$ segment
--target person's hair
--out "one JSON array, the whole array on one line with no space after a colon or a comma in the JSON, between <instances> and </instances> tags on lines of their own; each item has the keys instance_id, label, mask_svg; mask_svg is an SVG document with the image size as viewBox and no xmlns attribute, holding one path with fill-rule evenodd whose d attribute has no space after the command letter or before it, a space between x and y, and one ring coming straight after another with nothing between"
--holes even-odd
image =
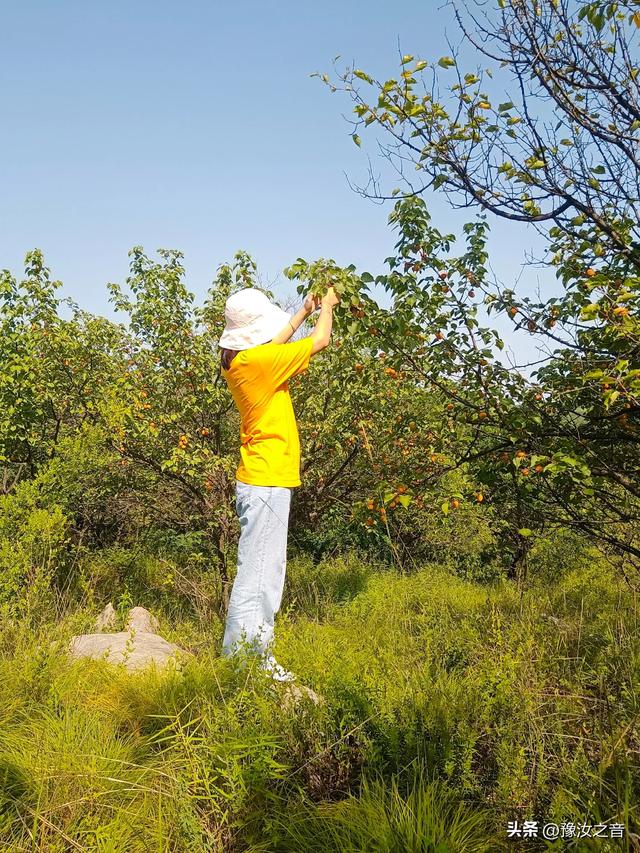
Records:
<instances>
[{"instance_id":1,"label":"person's hair","mask_svg":"<svg viewBox=\"0 0 640 853\"><path fill-rule=\"evenodd\" d=\"M221 348L221 361L222 367L226 370L228 370L233 360L239 351L225 348Z\"/></svg>"}]
</instances>

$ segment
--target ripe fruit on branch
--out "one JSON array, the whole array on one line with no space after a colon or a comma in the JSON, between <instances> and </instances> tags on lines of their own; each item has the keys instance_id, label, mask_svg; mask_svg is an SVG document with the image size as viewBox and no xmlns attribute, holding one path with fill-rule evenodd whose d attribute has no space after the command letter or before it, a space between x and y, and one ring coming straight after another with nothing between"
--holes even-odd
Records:
<instances>
[{"instance_id":1,"label":"ripe fruit on branch","mask_svg":"<svg viewBox=\"0 0 640 853\"><path fill-rule=\"evenodd\" d=\"M450 504L453 509L457 509L459 507L460 503L458 499L452 499L450 503Z\"/></svg>"},{"instance_id":2,"label":"ripe fruit on branch","mask_svg":"<svg viewBox=\"0 0 640 853\"><path fill-rule=\"evenodd\" d=\"M586 270L586 274L588 277L592 277L596 275L596 270L593 268L591 267Z\"/></svg>"},{"instance_id":3,"label":"ripe fruit on branch","mask_svg":"<svg viewBox=\"0 0 640 853\"><path fill-rule=\"evenodd\" d=\"M484 499L484 495L481 493L477 493L476 496L476 501L480 503L481 501L482 503Z\"/></svg>"}]
</instances>

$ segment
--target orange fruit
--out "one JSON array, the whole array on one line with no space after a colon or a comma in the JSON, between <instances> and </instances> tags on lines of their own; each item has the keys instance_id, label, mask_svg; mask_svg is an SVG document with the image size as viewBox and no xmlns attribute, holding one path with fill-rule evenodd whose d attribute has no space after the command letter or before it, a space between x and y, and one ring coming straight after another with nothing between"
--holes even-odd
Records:
<instances>
[{"instance_id":1,"label":"orange fruit","mask_svg":"<svg viewBox=\"0 0 640 853\"><path fill-rule=\"evenodd\" d=\"M455 509L457 509L458 508L460 503L458 499L452 499L450 503L452 508Z\"/></svg>"},{"instance_id":2,"label":"orange fruit","mask_svg":"<svg viewBox=\"0 0 640 853\"><path fill-rule=\"evenodd\" d=\"M586 274L588 277L592 277L596 275L596 270L593 268L591 267L586 270Z\"/></svg>"},{"instance_id":3,"label":"orange fruit","mask_svg":"<svg viewBox=\"0 0 640 853\"><path fill-rule=\"evenodd\" d=\"M481 493L477 493L476 496L476 501L478 502L482 502L484 499L484 495Z\"/></svg>"}]
</instances>

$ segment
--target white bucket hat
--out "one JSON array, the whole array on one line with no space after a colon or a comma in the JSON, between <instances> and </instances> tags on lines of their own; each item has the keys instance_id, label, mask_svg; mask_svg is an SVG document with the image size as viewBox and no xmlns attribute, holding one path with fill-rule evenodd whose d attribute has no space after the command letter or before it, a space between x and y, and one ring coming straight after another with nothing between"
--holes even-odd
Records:
<instances>
[{"instance_id":1,"label":"white bucket hat","mask_svg":"<svg viewBox=\"0 0 640 853\"><path fill-rule=\"evenodd\" d=\"M255 288L246 288L235 293L227 299L225 307L226 325L218 344L222 348L237 350L247 349L268 342L287 325L291 315L272 303L264 293Z\"/></svg>"}]
</instances>

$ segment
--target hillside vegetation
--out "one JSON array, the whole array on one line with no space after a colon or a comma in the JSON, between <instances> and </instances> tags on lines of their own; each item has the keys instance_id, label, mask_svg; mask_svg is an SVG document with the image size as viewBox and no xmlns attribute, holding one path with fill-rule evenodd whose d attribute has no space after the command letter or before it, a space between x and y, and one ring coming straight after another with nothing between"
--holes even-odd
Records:
<instances>
[{"instance_id":1,"label":"hillside vegetation","mask_svg":"<svg viewBox=\"0 0 640 853\"><path fill-rule=\"evenodd\" d=\"M373 174L362 194L387 201L396 246L374 274L324 258L295 260L284 272L298 294L339 293L332 343L291 386L303 450L302 482L292 502L286 599L276 629L278 658L325 701L292 703L246 659L223 660L219 651L239 532L234 507L239 425L235 408L219 369L218 345L229 295L262 284L254 261L245 250L220 267L200 300L188 288L180 251L131 249L127 282L107 286L116 321L92 314L65 298L39 250L28 252L23 273L0 272L0 843L7 851L361 851L437 853L510 849L638 850L640 787L638 584L640 553L640 93L638 2L470 0L459 7L460 54L426 59L403 54L397 76L380 80L356 66L320 76L333 93L353 102L352 142L381 151L400 185L387 188ZM180 671L131 674L100 662L69 662L66 651L70 636L87 630L110 600L122 625L131 605L144 605L160 618L162 635L193 653ZM538 292L495 279L488 250L490 230L505 219L538 236ZM432 220L428 202L437 191L471 214L458 235L442 232ZM517 820L557 821L566 838L507 840L507 824ZM569 827L618 823L623 838L579 839Z\"/></svg>"},{"instance_id":2,"label":"hillside vegetation","mask_svg":"<svg viewBox=\"0 0 640 853\"><path fill-rule=\"evenodd\" d=\"M558 822L638 824L640 781L636 720L640 654L637 598L593 551L574 542L543 543L534 558L536 581L522 596L507 582L484 585L458 578L440 566L427 565L408 576L369 566L354 556L330 559L318 565L299 557L290 566L289 600L278 637L277 656L326 699L318 708L310 702L282 711L282 686L266 680L248 659L246 669L218 657L222 626L218 617L204 620L165 599L166 561L149 558L145 565L146 602L161 616L161 632L197 654L178 674L128 673L98 662L67 662L63 645L71 633L89 628L90 613L82 607L32 630L22 621L5 621L1 631L0 770L2 785L0 840L10 850L281 850L490 851L505 847L507 821L539 815ZM557 548L574 557L557 576ZM593 850L609 847L593 840Z\"/></svg>"}]
</instances>

